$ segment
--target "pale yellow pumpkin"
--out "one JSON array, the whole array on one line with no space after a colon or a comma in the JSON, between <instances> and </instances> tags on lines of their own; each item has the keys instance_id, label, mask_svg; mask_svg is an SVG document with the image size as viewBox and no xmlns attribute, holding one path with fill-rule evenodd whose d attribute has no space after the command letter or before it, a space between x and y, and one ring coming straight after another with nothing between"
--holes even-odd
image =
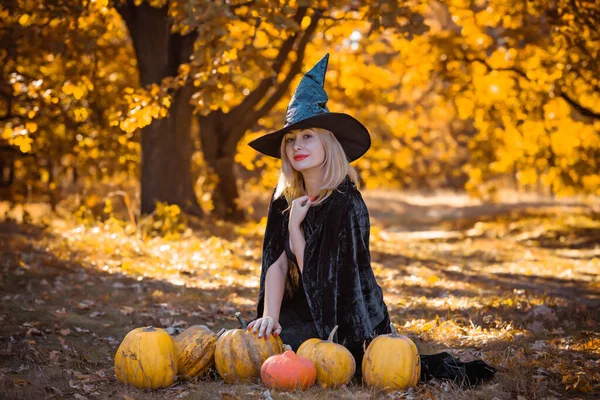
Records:
<instances>
[{"instance_id":1,"label":"pale yellow pumpkin","mask_svg":"<svg viewBox=\"0 0 600 400\"><path fill-rule=\"evenodd\" d=\"M271 335L265 339L264 337L258 338L258 334L248 330L246 324L238 312L236 316L242 325L242 329L235 329L229 330L222 334L218 339L215 351L215 366L219 374L226 383L233 383L253 381L260 379L260 370L264 361L273 355L283 353L285 349L282 341L280 337Z\"/></svg>"},{"instance_id":2,"label":"pale yellow pumpkin","mask_svg":"<svg viewBox=\"0 0 600 400\"><path fill-rule=\"evenodd\" d=\"M165 330L151 327L137 328L128 333L120 345L115 356L115 373L118 380L122 383L142 389L153 389L167 387L174 383L177 375L177 362L175 346L172 338Z\"/></svg>"},{"instance_id":3,"label":"pale yellow pumpkin","mask_svg":"<svg viewBox=\"0 0 600 400\"><path fill-rule=\"evenodd\" d=\"M214 356L218 335L214 333L207 327L203 325L195 325L188 328L175 337L175 344L177 352L178 372L181 377L187 379L204 376L214 364Z\"/></svg>"},{"instance_id":4,"label":"pale yellow pumpkin","mask_svg":"<svg viewBox=\"0 0 600 400\"><path fill-rule=\"evenodd\" d=\"M414 342L406 336L399 335L394 325L391 323L392 333L376 337L370 344L365 353L362 364L363 379L366 384L384 390L401 390L416 386L419 380L421 367L420 358L417 348Z\"/></svg>"},{"instance_id":5,"label":"pale yellow pumpkin","mask_svg":"<svg viewBox=\"0 0 600 400\"><path fill-rule=\"evenodd\" d=\"M323 340L316 338L309 339L302 343L297 352L298 355L306 357L312 361L316 368L317 372L317 377L316 382L323 388L336 388L349 383L356 371L356 362L351 352L342 345L333 342L333 338L338 328L337 324L331 332L327 340Z\"/></svg>"}]
</instances>

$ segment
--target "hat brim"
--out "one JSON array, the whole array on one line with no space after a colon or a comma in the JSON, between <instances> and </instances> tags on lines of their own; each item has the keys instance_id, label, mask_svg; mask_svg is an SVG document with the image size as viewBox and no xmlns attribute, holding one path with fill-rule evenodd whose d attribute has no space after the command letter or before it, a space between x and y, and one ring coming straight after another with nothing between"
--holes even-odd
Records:
<instances>
[{"instance_id":1,"label":"hat brim","mask_svg":"<svg viewBox=\"0 0 600 400\"><path fill-rule=\"evenodd\" d=\"M281 143L285 134L293 130L312 128L322 128L331 131L340 143L346 154L350 162L354 161L364 155L371 145L371 141L369 133L365 126L357 120L348 114L328 112L310 117L289 125L277 131L260 137L250 142L249 145L256 150L266 155L277 158L281 158L280 151Z\"/></svg>"}]
</instances>

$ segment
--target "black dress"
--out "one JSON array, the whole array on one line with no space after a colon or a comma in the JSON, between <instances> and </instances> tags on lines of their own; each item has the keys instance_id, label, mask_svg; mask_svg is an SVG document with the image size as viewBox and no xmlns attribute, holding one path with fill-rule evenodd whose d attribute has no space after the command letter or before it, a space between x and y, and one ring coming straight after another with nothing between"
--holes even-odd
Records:
<instances>
[{"instance_id":1,"label":"black dress","mask_svg":"<svg viewBox=\"0 0 600 400\"><path fill-rule=\"evenodd\" d=\"M275 198L273 194L269 208L264 241L259 294L256 309L258 319L264 312L265 286L267 270L285 250L289 262L280 312L279 321L282 327L281 339L295 350L305 341L312 338L326 339L336 323L339 327L333 341L345 346L354 356L356 363L356 377L360 377L364 350L377 335L390 333L390 319L383 295L370 266L369 237L370 225L368 211L360 193L347 176L345 181L333 193L327 201L309 208L301 226L306 242L303 274L299 270L296 258L289 247L289 236L288 227L289 211L287 202L283 197ZM445 352L429 355L421 355L421 381L427 381L433 378L453 380L463 386L475 385L492 378L497 370L481 360L464 363Z\"/></svg>"},{"instance_id":2,"label":"black dress","mask_svg":"<svg viewBox=\"0 0 600 400\"><path fill-rule=\"evenodd\" d=\"M289 235L285 239L285 250L289 263L288 272L288 276L286 280L286 295L282 301L279 321L282 327L281 337L284 343L289 344L295 352L305 340L319 337L310 311L296 258L289 246Z\"/></svg>"},{"instance_id":3,"label":"black dress","mask_svg":"<svg viewBox=\"0 0 600 400\"><path fill-rule=\"evenodd\" d=\"M304 341L313 338L319 338L306 296L295 254L291 250L289 242L289 231L286 230L286 234L284 237L284 249L289 262L288 272L288 276L286 280L286 293L291 294L287 300L284 294L281 308L279 321L282 327L281 337L284 343L289 344L295 352ZM375 337L371 337L362 344L350 345L344 344L352 354L356 362L356 370L355 377L362 377L362 361L364 354L364 350ZM375 330L377 335L391 333L389 317L386 312L386 317L376 326ZM309 225L312 215L306 217Z\"/></svg>"}]
</instances>

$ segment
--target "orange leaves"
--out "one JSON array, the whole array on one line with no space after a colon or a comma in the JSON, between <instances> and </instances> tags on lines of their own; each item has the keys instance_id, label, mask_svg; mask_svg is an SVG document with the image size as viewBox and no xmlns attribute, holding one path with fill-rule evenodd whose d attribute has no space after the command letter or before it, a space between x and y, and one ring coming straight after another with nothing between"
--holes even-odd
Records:
<instances>
[{"instance_id":1,"label":"orange leaves","mask_svg":"<svg viewBox=\"0 0 600 400\"><path fill-rule=\"evenodd\" d=\"M33 133L37 132L38 126L35 122L27 122L25 126L25 128L28 132Z\"/></svg>"},{"instance_id":2,"label":"orange leaves","mask_svg":"<svg viewBox=\"0 0 600 400\"><path fill-rule=\"evenodd\" d=\"M24 14L20 16L18 20L18 23L24 27L28 27L32 20L31 16L27 14Z\"/></svg>"},{"instance_id":3,"label":"orange leaves","mask_svg":"<svg viewBox=\"0 0 600 400\"><path fill-rule=\"evenodd\" d=\"M293 20L298 5L325 5L325 16L307 46L302 66L311 65L327 51L332 53L327 80L330 110L354 114L370 129L375 144L364 160L363 176L371 187L402 184L423 185L455 184L470 176L470 190L500 175L520 174L519 182L540 183L562 191L569 186L592 193L598 190L599 123L594 124L560 95L564 93L597 114L600 99L593 89L598 82L595 74L576 76L595 65L594 60L569 42L569 35L592 39L593 32L577 23L578 16L562 1L558 29L542 25L538 6L518 1L490 0L483 5L464 0L441 2L416 1L394 9L389 2L359 1L350 12L343 2L293 2L260 0L252 3L170 1L168 13L173 34L199 33L193 57L180 65L176 75L139 89L138 69L129 33L110 0L95 0L82 10L48 12L35 7L35 2L18 2L18 14L0 7L0 21L26 39L34 28L39 35L39 45L20 40L14 49L20 56L7 65L6 80L15 97L11 118L0 129L1 138L25 150L47 147L58 160L67 152L74 157L73 167L91 171L98 162L113 165L104 169L111 172L125 165L132 174L139 160L138 131L156 119L169 118L173 92L189 81L195 86L192 101L195 113L203 115L219 110L228 114L255 90L263 79L273 79L266 95L254 107L255 111L284 79L299 54L297 41L277 75L271 67L284 41L294 34L300 35L317 17L311 8L302 19ZM235 162L263 177L249 184L269 188L276 178L268 171L278 164L253 153L244 140L239 143ZM267 117L263 116L247 139L280 126L289 97L285 94ZM422 11L436 30L417 34ZM166 0L135 0L135 6L163 7ZM587 50L596 48L594 40L584 40ZM0 60L10 59L7 52L0 49Z\"/></svg>"},{"instance_id":4,"label":"orange leaves","mask_svg":"<svg viewBox=\"0 0 600 400\"><path fill-rule=\"evenodd\" d=\"M522 170L517 173L517 178L522 185L533 185L537 182L538 178L538 175L536 169L532 168L528 168L523 170Z\"/></svg>"},{"instance_id":5,"label":"orange leaves","mask_svg":"<svg viewBox=\"0 0 600 400\"><path fill-rule=\"evenodd\" d=\"M481 105L485 105L504 100L515 95L514 90L515 81L509 74L500 72L492 71L494 72L473 76L473 85L480 95L478 101Z\"/></svg>"},{"instance_id":6,"label":"orange leaves","mask_svg":"<svg viewBox=\"0 0 600 400\"><path fill-rule=\"evenodd\" d=\"M259 48L259 49L267 47L270 41L268 35L267 37L267 33L262 30L259 30L256 32L256 36L253 43L255 47Z\"/></svg>"},{"instance_id":7,"label":"orange leaves","mask_svg":"<svg viewBox=\"0 0 600 400\"><path fill-rule=\"evenodd\" d=\"M71 83L71 82L67 82L63 85L62 92L68 95L73 95L74 98L78 100L82 98L84 93L84 89L77 85Z\"/></svg>"},{"instance_id":8,"label":"orange leaves","mask_svg":"<svg viewBox=\"0 0 600 400\"><path fill-rule=\"evenodd\" d=\"M10 142L19 148L23 153L27 153L31 151L33 139L29 136L21 135L14 137Z\"/></svg>"},{"instance_id":9,"label":"orange leaves","mask_svg":"<svg viewBox=\"0 0 600 400\"><path fill-rule=\"evenodd\" d=\"M576 374L563 375L562 382L565 386L566 390L568 391L572 390L577 391L584 393L591 393L595 390L590 383L586 378L585 373L580 372Z\"/></svg>"},{"instance_id":10,"label":"orange leaves","mask_svg":"<svg viewBox=\"0 0 600 400\"><path fill-rule=\"evenodd\" d=\"M128 133L131 133L150 124L153 119L159 119L167 117L169 108L171 105L171 98L166 88L153 83L147 89L135 89L130 87L125 89L125 93L121 103L113 106L110 115L111 125L115 126L118 125L120 129Z\"/></svg>"},{"instance_id":11,"label":"orange leaves","mask_svg":"<svg viewBox=\"0 0 600 400\"><path fill-rule=\"evenodd\" d=\"M545 118L549 120L558 119L562 119L569 116L571 112L570 106L566 102L563 98L554 98L547 103L543 106Z\"/></svg>"},{"instance_id":12,"label":"orange leaves","mask_svg":"<svg viewBox=\"0 0 600 400\"><path fill-rule=\"evenodd\" d=\"M471 118L475 107L475 103L473 99L469 97L465 96L458 96L454 101L456 105L458 112L458 118L464 119Z\"/></svg>"}]
</instances>

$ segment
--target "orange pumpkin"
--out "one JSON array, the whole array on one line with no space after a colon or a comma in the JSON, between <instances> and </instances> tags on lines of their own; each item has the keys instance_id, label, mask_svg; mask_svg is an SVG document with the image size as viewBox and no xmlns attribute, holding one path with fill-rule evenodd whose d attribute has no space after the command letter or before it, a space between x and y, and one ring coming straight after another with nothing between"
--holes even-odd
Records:
<instances>
[{"instance_id":1,"label":"orange pumpkin","mask_svg":"<svg viewBox=\"0 0 600 400\"><path fill-rule=\"evenodd\" d=\"M298 389L305 390L311 387L315 383L317 372L313 363L307 358L296 354L291 350L287 350L282 354L269 357L263 364L260 372L261 380L267 387L284 391Z\"/></svg>"},{"instance_id":2,"label":"orange pumpkin","mask_svg":"<svg viewBox=\"0 0 600 400\"><path fill-rule=\"evenodd\" d=\"M419 354L415 344L408 336L399 335L394 325L391 323L392 333L378 336L370 344L365 353L362 364L363 379L366 384L384 390L401 390L416 386L419 380L421 367Z\"/></svg>"},{"instance_id":3,"label":"orange pumpkin","mask_svg":"<svg viewBox=\"0 0 600 400\"><path fill-rule=\"evenodd\" d=\"M143 328L136 328L127 334L120 345L115 356L115 373L117 378L121 383L131 385L140 389L155 389L169 386L174 383L177 375L177 363L175 346L171 337L164 329L149 327Z\"/></svg>"},{"instance_id":4,"label":"orange pumpkin","mask_svg":"<svg viewBox=\"0 0 600 400\"><path fill-rule=\"evenodd\" d=\"M247 330L247 326L245 322L241 317L239 311L235 315L240 322L242 329L236 329L228 330L220 336L217 342L215 353L215 364L217 371L226 383L246 382L259 379L261 367L264 361L273 355L283 353L284 349L283 343L280 337L271 335L265 338L258 338L257 333Z\"/></svg>"},{"instance_id":5,"label":"orange pumpkin","mask_svg":"<svg viewBox=\"0 0 600 400\"><path fill-rule=\"evenodd\" d=\"M337 324L331 332L327 340L323 340L316 338L309 339L303 343L298 349L297 354L309 358L315 366L317 371L317 383L324 388L336 388L349 383L356 371L356 363L354 358L350 351L343 346L333 342L333 338L338 328Z\"/></svg>"},{"instance_id":6,"label":"orange pumpkin","mask_svg":"<svg viewBox=\"0 0 600 400\"><path fill-rule=\"evenodd\" d=\"M218 335L214 334L209 328L203 325L195 325L188 328L174 338L177 353L178 369L179 375L186 379L204 376L214 364L214 356Z\"/></svg>"}]
</instances>

